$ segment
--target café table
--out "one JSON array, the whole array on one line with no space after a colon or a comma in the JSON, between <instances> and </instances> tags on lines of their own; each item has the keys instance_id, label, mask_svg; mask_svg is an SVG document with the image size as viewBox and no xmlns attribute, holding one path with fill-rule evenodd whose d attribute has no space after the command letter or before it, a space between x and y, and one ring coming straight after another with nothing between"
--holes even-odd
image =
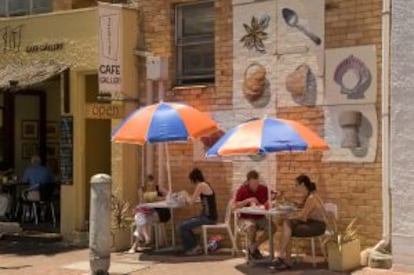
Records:
<instances>
[{"instance_id":1,"label":"caf\u00e9 table","mask_svg":"<svg viewBox=\"0 0 414 275\"><path fill-rule=\"evenodd\" d=\"M171 215L171 224L172 248L174 249L176 248L175 231L174 211L175 209L182 208L186 205L184 204L173 201L170 201L164 200L162 201L152 202L139 204L138 207L158 208L165 208L170 209Z\"/></svg>"},{"instance_id":2,"label":"caf\u00e9 table","mask_svg":"<svg viewBox=\"0 0 414 275\"><path fill-rule=\"evenodd\" d=\"M0 184L2 191L10 195L11 201L11 206L10 213L13 213L12 218L17 219L15 211L16 212L17 203L19 199L21 192L30 186L26 183L13 181L8 181Z\"/></svg>"},{"instance_id":3,"label":"caf\u00e9 table","mask_svg":"<svg viewBox=\"0 0 414 275\"><path fill-rule=\"evenodd\" d=\"M235 210L234 213L235 215L242 214L259 215L263 215L267 217L269 222L268 226L269 240L269 252L270 256L269 259L270 263L272 263L274 259L274 255L273 234L271 224L273 218L277 216L289 214L290 213L297 210L297 208L289 205L290 206L279 206L268 209L267 208L266 210L264 206L253 206L240 208Z\"/></svg>"}]
</instances>

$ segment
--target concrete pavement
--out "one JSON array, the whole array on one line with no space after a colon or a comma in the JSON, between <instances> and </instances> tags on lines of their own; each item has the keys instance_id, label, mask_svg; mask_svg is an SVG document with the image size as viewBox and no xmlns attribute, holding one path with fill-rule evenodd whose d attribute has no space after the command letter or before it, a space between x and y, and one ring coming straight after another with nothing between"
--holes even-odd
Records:
<instances>
[{"instance_id":1,"label":"concrete pavement","mask_svg":"<svg viewBox=\"0 0 414 275\"><path fill-rule=\"evenodd\" d=\"M319 264L317 268L313 268L310 263L300 263L291 270L282 272L271 271L263 265L249 266L242 257L232 257L227 253L221 253L209 256L185 257L168 254L136 254L114 253L111 256L111 265L115 271L110 274L153 275L166 274L171 275L192 274L203 275L224 274L228 275L237 274L268 274L268 273L297 275L301 274L320 275L338 275L350 273L331 272L327 270L327 266L323 263ZM88 274L89 249L75 247L61 242L44 243L24 240L20 241L6 240L0 240L0 275L6 274L55 275L81 275ZM400 273L384 270L363 269L352 273L356 275L366 275L383 274L402 275L408 273Z\"/></svg>"}]
</instances>

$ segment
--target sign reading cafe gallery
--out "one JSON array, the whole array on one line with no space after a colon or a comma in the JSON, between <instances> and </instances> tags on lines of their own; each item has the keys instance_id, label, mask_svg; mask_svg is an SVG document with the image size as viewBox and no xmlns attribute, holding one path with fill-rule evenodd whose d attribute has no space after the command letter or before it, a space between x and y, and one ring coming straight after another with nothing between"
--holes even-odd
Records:
<instances>
[{"instance_id":1,"label":"sign reading cafe gallery","mask_svg":"<svg viewBox=\"0 0 414 275\"><path fill-rule=\"evenodd\" d=\"M119 31L120 31L121 10L103 5L99 6L99 70L98 68L99 93L108 93L113 94L121 92L121 70L122 66L121 61L121 39Z\"/></svg>"}]
</instances>

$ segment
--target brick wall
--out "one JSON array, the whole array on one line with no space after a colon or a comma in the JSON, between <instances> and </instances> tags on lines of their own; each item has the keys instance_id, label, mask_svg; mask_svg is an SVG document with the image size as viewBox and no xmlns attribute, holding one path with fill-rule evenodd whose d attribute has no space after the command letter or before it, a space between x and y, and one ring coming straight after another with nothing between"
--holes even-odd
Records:
<instances>
[{"instance_id":1,"label":"brick wall","mask_svg":"<svg viewBox=\"0 0 414 275\"><path fill-rule=\"evenodd\" d=\"M354 217L358 217L361 228L360 233L363 247L373 245L381 239L382 217L381 184L381 133L380 128L382 122L378 121L379 133L376 159L374 163L331 163L321 162L321 154L310 153L280 156L278 158L278 184L282 189L289 190L295 177L300 173L307 173L315 180L325 200L338 203L339 215L343 225L348 222ZM373 44L377 45L377 96L377 113L380 114L381 98L381 14L382 4L380 0L369 0L365 1L355 0L326 0L325 23L325 49ZM324 114L322 108L290 107L277 110L278 116L285 118L299 120L319 133L323 133Z\"/></svg>"},{"instance_id":2,"label":"brick wall","mask_svg":"<svg viewBox=\"0 0 414 275\"><path fill-rule=\"evenodd\" d=\"M321 153L306 153L278 156L277 179L279 188L287 191L291 190L294 178L301 173L307 173L314 179L326 201L332 201L338 204L342 226L355 216L360 217L362 247L374 245L380 239L382 218L381 205L381 137L379 137L376 161L372 163L355 164L351 163L321 163ZM232 38L232 0L215 1L216 20L215 24L216 60L216 82L214 86L203 88L173 88L174 66L174 4L192 1L184 0L177 1L169 0L138 0L143 15L145 44L147 49L157 55L170 57L170 79L167 84L166 100L185 102L205 111L230 110L232 106ZM377 111L380 107L381 41L381 0L326 0L325 23L325 49L351 46L373 44L377 45L378 60L378 90ZM173 183L176 190L185 189L192 190L187 177L193 165L201 168L218 193L219 207L224 214L224 207L230 195L232 183L232 165L228 163L193 162L192 145L170 145ZM291 107L277 109L278 117L298 120L323 135L324 116L322 107ZM188 216L188 211L182 210L178 218Z\"/></svg>"},{"instance_id":3,"label":"brick wall","mask_svg":"<svg viewBox=\"0 0 414 275\"><path fill-rule=\"evenodd\" d=\"M94 6L96 6L96 1L94 0L53 0L53 6L55 11L62 10L75 9L80 8L84 8ZM100 1L105 2L112 2L108 0L107 1L103 0L102 0Z\"/></svg>"}]
</instances>

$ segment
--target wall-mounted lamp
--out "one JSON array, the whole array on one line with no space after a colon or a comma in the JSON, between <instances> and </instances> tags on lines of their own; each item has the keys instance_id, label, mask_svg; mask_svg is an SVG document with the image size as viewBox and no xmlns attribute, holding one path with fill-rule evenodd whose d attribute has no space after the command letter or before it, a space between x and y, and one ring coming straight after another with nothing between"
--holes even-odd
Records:
<instances>
[{"instance_id":1,"label":"wall-mounted lamp","mask_svg":"<svg viewBox=\"0 0 414 275\"><path fill-rule=\"evenodd\" d=\"M111 93L99 93L96 99L99 101L104 102L135 102L139 103L141 101L137 98L133 98L126 96L123 94L121 94L122 96L113 97Z\"/></svg>"}]
</instances>

